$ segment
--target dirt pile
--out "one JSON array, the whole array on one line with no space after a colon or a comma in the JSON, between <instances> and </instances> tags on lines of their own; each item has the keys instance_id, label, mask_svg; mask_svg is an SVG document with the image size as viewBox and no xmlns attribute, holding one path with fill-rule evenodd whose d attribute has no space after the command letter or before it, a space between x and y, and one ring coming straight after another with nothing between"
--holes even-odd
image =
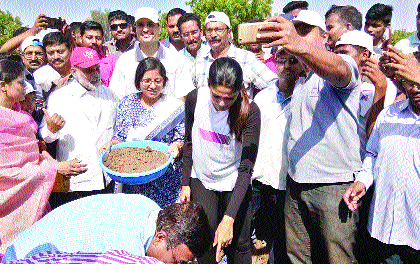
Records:
<instances>
[{"instance_id":1,"label":"dirt pile","mask_svg":"<svg viewBox=\"0 0 420 271\"><path fill-rule=\"evenodd\" d=\"M159 151L153 150L149 147L144 148L132 147L113 148L105 157L104 161L104 165L108 168L114 171L122 173L139 173L147 171L153 170L161 166L167 162L168 158L163 152Z\"/></svg>"}]
</instances>

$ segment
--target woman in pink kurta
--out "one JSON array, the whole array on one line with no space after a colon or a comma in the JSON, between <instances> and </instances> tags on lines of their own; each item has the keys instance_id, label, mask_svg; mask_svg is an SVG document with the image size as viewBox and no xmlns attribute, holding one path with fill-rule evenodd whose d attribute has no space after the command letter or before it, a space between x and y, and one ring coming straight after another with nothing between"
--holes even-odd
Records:
<instances>
[{"instance_id":1,"label":"woman in pink kurta","mask_svg":"<svg viewBox=\"0 0 420 271\"><path fill-rule=\"evenodd\" d=\"M0 62L0 257L10 242L20 233L29 227L43 216L49 209L48 199L53 187L59 165L46 151L40 152L36 137L37 125L30 115L21 110L19 102L25 98L24 68L20 63L3 58Z\"/></svg>"}]
</instances>

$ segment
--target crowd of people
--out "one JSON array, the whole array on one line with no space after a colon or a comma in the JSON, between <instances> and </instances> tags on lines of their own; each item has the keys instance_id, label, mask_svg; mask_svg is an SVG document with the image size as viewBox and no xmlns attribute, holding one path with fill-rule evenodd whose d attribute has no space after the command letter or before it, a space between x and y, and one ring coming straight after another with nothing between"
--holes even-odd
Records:
<instances>
[{"instance_id":1,"label":"crowd of people","mask_svg":"<svg viewBox=\"0 0 420 271\"><path fill-rule=\"evenodd\" d=\"M39 14L32 28L22 27L0 49L0 259L4 263L213 263L252 264L252 248L258 240L264 240L270 251L268 263L420 263L420 172L419 122L420 110L420 3L417 9L417 33L391 46L392 7L381 3L374 4L363 17L357 7L332 5L323 16L311 10L306 1L292 1L286 4L281 15L249 21L260 23L255 43L238 46L234 40L230 18L222 11L211 11L204 19L176 7L167 14L167 39L158 41L161 29L159 12L151 7L139 7L133 16L119 10L110 12L108 18L112 39L105 42L103 26L95 21L71 22ZM99 164L100 155L122 141L152 140L166 144L174 159L162 176L146 184L130 185L117 182L104 173Z\"/></svg>"}]
</instances>

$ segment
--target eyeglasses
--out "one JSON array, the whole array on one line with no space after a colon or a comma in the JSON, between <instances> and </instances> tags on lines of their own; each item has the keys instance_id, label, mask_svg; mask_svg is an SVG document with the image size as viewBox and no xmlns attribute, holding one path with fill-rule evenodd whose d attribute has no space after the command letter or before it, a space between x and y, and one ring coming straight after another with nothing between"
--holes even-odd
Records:
<instances>
[{"instance_id":1,"label":"eyeglasses","mask_svg":"<svg viewBox=\"0 0 420 271\"><path fill-rule=\"evenodd\" d=\"M206 34L212 34L210 33L214 32L218 35L221 35L224 31L228 29L229 28L221 28L209 29L210 28L206 29Z\"/></svg>"},{"instance_id":2,"label":"eyeglasses","mask_svg":"<svg viewBox=\"0 0 420 271\"><path fill-rule=\"evenodd\" d=\"M298 59L294 57L290 58L279 58L275 60L276 64L280 64L283 65L287 63L287 62L291 65L295 65L299 63Z\"/></svg>"},{"instance_id":3,"label":"eyeglasses","mask_svg":"<svg viewBox=\"0 0 420 271\"><path fill-rule=\"evenodd\" d=\"M147 86L151 85L153 82L157 85L163 85L164 80L162 79L154 79L156 80L148 79L144 79L140 81L142 82L142 83Z\"/></svg>"},{"instance_id":4,"label":"eyeglasses","mask_svg":"<svg viewBox=\"0 0 420 271\"><path fill-rule=\"evenodd\" d=\"M181 35L183 38L187 38L191 35L194 36L198 34L199 32L199 30L194 30L194 31L182 33Z\"/></svg>"},{"instance_id":5,"label":"eyeglasses","mask_svg":"<svg viewBox=\"0 0 420 271\"><path fill-rule=\"evenodd\" d=\"M40 58L44 57L44 53L42 52L27 52L23 53L24 58L27 59L31 59L32 56L35 55L35 58Z\"/></svg>"},{"instance_id":6,"label":"eyeglasses","mask_svg":"<svg viewBox=\"0 0 420 271\"><path fill-rule=\"evenodd\" d=\"M128 23L123 23L119 24L112 24L111 23L110 28L112 31L116 31L118 28L119 26L122 29L126 29L128 27Z\"/></svg>"}]
</instances>

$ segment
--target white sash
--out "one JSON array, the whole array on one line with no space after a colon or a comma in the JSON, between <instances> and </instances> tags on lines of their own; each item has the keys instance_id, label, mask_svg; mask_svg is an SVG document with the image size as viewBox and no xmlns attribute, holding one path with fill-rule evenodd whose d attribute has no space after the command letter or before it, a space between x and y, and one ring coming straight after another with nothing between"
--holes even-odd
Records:
<instances>
[{"instance_id":1,"label":"white sash","mask_svg":"<svg viewBox=\"0 0 420 271\"><path fill-rule=\"evenodd\" d=\"M178 99L172 97L165 95L153 105L153 113L155 117L150 123L145 126L141 127L134 127L129 129L127 136L126 141L149 140L159 141L179 123L185 118L184 103Z\"/></svg>"}]
</instances>

